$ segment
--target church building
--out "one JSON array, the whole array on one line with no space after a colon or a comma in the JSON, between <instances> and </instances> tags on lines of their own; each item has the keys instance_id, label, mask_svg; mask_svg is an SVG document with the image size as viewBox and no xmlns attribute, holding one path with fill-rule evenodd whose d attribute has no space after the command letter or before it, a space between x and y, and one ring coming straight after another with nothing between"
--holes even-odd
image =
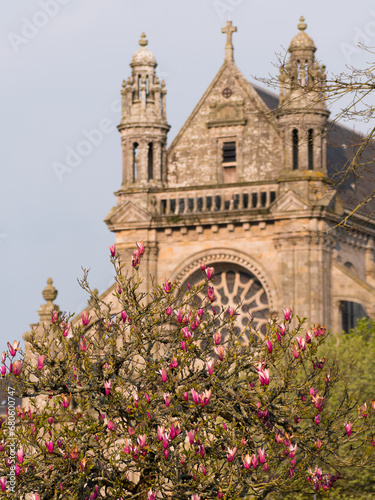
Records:
<instances>
[{"instance_id":1,"label":"church building","mask_svg":"<svg viewBox=\"0 0 375 500\"><path fill-rule=\"evenodd\" d=\"M166 84L157 77L157 62L143 33L130 64L132 73L122 85L122 114L119 126L122 151L122 183L116 194L116 203L105 219L123 261L130 263L135 241L143 241L146 248L141 267L146 289L152 289L151 275L160 285L166 279L195 285L201 278L200 264L215 267L215 307L240 304L239 322L245 325L249 314L254 314L254 324L262 333L271 311L280 313L282 307L292 307L299 316L337 331L353 327L357 318L365 315L375 318L375 271L374 252L375 220L358 214L351 217L349 228L337 226L351 210L346 185L336 189L333 183L334 172L346 162L345 153L329 142L334 134L338 144L348 130L338 125L334 132L327 127L329 114L325 99L325 67L315 60L316 46L306 32L307 25L301 17L297 33L289 45L287 62L280 69L280 97L248 82L236 65L234 59L233 36L237 29L230 20L222 30L226 40L224 61L208 88L168 148L167 94ZM48 319L57 292L50 281L44 293L47 302L40 310L41 321ZM112 288L102 295L111 296Z\"/></svg>"}]
</instances>

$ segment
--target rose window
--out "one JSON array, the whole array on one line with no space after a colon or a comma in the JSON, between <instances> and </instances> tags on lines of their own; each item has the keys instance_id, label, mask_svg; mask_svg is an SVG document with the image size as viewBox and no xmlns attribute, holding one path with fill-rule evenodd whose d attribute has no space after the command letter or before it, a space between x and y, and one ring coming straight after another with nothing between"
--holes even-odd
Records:
<instances>
[{"instance_id":1,"label":"rose window","mask_svg":"<svg viewBox=\"0 0 375 500\"><path fill-rule=\"evenodd\" d=\"M206 264L215 268L213 283L216 297L216 301L212 304L216 310L227 309L229 305L234 308L239 305L237 321L237 325L235 329L236 334L245 329L250 317L253 317L252 327L256 329L262 337L266 332L266 324L269 317L269 302L267 294L261 282L254 274L240 266L229 264L215 264ZM193 286L202 281L202 274L200 270L198 270L186 280ZM207 297L206 288L200 294L201 298Z\"/></svg>"}]
</instances>

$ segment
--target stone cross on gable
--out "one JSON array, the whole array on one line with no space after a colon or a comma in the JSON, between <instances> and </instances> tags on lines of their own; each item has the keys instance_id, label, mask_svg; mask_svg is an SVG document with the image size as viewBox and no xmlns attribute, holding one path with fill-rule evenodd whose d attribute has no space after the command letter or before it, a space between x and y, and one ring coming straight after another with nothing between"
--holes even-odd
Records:
<instances>
[{"instance_id":1,"label":"stone cross on gable","mask_svg":"<svg viewBox=\"0 0 375 500\"><path fill-rule=\"evenodd\" d=\"M232 37L234 32L237 32L237 27L232 26L232 21L228 20L225 28L222 28L222 33L224 33L227 35L227 39L225 49L225 61L232 62L234 62L234 50L232 42Z\"/></svg>"}]
</instances>

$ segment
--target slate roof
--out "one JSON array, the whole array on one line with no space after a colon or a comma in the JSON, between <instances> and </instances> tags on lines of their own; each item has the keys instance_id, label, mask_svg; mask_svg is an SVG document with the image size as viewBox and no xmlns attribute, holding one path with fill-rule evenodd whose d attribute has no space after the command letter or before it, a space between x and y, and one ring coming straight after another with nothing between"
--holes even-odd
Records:
<instances>
[{"instance_id":1,"label":"slate roof","mask_svg":"<svg viewBox=\"0 0 375 500\"><path fill-rule=\"evenodd\" d=\"M362 166L357 169L355 175L351 173L344 175L347 166L350 162L355 152L355 147L362 138L362 135L339 123L330 123L328 128L327 141L327 169L329 178L332 180L334 186L338 191L344 207L350 210L357 206L364 198L372 194L375 190L375 147L368 147L362 157L361 162ZM272 112L278 107L279 99L277 95L255 84L252 84L257 93ZM375 200L374 200L360 210L360 212L365 215L375 217Z\"/></svg>"}]
</instances>

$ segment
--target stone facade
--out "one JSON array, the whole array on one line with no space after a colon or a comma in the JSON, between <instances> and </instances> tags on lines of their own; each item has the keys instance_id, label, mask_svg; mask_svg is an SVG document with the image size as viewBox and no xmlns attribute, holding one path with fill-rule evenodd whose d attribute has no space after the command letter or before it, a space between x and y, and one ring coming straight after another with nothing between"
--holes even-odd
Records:
<instances>
[{"instance_id":1,"label":"stone facade","mask_svg":"<svg viewBox=\"0 0 375 500\"><path fill-rule=\"evenodd\" d=\"M155 57L147 48L147 40L142 33L140 47L131 60L132 75L123 85L123 112L119 128L123 153L123 183L116 195L117 203L104 220L115 235L117 249L125 260L130 262L135 240L143 240L148 251L142 263L147 289L151 287L151 275L160 283L165 279L194 282L199 278L199 267L202 262L216 267L217 306L226 306L229 302L242 303L240 321L245 321L248 313L253 313L258 327L264 329L268 313L290 305L298 315L336 330L349 326L360 313L375 317L374 219L364 221L359 215L352 218L351 227L346 230L336 227L346 214L345 201L333 187L327 168L327 111L324 97L325 68L316 62L314 41L306 34L306 25L301 17L298 33L289 46L289 61L280 70L280 99L274 110L263 99L265 92L249 84L234 63L232 37L236 29L229 20L223 31L227 36L224 63L167 151L166 86L157 78Z\"/></svg>"}]
</instances>

